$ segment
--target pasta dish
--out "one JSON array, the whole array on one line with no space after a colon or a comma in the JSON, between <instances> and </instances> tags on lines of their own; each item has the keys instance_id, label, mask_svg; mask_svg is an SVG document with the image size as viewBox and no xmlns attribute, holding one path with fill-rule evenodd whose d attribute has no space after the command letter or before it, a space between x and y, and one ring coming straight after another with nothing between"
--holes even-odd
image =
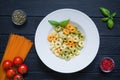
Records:
<instances>
[{"instance_id":1,"label":"pasta dish","mask_svg":"<svg viewBox=\"0 0 120 80\"><path fill-rule=\"evenodd\" d=\"M59 25L52 30L51 33L48 34L47 39L49 41L50 45L50 49L56 56L60 58L68 61L69 60L70 60L76 56L80 54L81 51L84 46L84 42L85 38L84 34L79 30L78 31L78 26L76 26L72 23L69 21L65 26L61 26Z\"/></svg>"}]
</instances>

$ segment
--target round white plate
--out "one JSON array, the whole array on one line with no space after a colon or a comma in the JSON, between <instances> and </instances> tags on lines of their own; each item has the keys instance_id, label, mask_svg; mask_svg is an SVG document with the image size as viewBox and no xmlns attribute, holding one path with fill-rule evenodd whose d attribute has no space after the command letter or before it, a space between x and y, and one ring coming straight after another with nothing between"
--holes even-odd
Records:
<instances>
[{"instance_id":1,"label":"round white plate","mask_svg":"<svg viewBox=\"0 0 120 80\"><path fill-rule=\"evenodd\" d=\"M100 43L99 34L95 24L94 23L87 15L80 11L73 9L59 9L47 15L40 23L37 29L35 36L35 45L37 53L42 62L51 69L58 72L65 73L71 73L79 71L83 69L89 65L94 59L96 55L99 48L99 41ZM53 28L48 22L48 20L52 20L61 21L66 20L69 19L73 22L77 23L78 26L79 24L79 30L83 32L85 35L85 43L84 47L81 51L80 55L77 56L69 61L66 61L57 57L53 54L49 48L49 43L47 39L47 37L50 32Z\"/></svg>"}]
</instances>

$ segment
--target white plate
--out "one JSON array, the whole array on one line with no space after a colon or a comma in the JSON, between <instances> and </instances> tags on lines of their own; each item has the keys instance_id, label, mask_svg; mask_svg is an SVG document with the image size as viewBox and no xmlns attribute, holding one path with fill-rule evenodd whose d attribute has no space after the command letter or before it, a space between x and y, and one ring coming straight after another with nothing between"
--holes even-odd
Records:
<instances>
[{"instance_id":1,"label":"white plate","mask_svg":"<svg viewBox=\"0 0 120 80\"><path fill-rule=\"evenodd\" d=\"M87 15L80 11L73 9L59 9L47 15L40 23L37 29L35 36L35 45L37 53L39 57L45 65L52 69L52 70L63 73L71 73L79 71L83 69L89 65L94 59L96 55L99 48L99 34L95 24L94 23ZM49 48L49 42L47 41L47 37L51 30L52 30L52 26L48 23L48 20L51 20L62 21L67 19L69 19L74 22L78 24L79 26L80 31L82 31L85 35L85 45L80 54L80 55L77 56L69 61L66 61L57 57L53 54Z\"/></svg>"}]
</instances>

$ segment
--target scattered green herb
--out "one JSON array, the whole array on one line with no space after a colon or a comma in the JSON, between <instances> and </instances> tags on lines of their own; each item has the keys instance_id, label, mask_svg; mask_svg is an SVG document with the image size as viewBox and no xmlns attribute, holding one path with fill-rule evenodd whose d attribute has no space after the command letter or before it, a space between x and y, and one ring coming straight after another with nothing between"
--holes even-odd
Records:
<instances>
[{"instance_id":1,"label":"scattered green herb","mask_svg":"<svg viewBox=\"0 0 120 80\"><path fill-rule=\"evenodd\" d=\"M104 22L107 22L107 27L110 29L112 29L114 25L114 17L117 15L116 12L115 12L111 14L109 10L103 7L100 7L100 10L104 17L105 18L100 19Z\"/></svg>"},{"instance_id":2,"label":"scattered green herb","mask_svg":"<svg viewBox=\"0 0 120 80\"><path fill-rule=\"evenodd\" d=\"M107 17L100 19L104 22L108 21L110 19Z\"/></svg>"},{"instance_id":3,"label":"scattered green herb","mask_svg":"<svg viewBox=\"0 0 120 80\"><path fill-rule=\"evenodd\" d=\"M109 17L110 15L110 11L107 9L103 7L100 7L100 10L103 15Z\"/></svg>"},{"instance_id":4,"label":"scattered green herb","mask_svg":"<svg viewBox=\"0 0 120 80\"><path fill-rule=\"evenodd\" d=\"M113 29L112 28L114 25L114 23L112 19L110 19L107 21L107 25L109 29Z\"/></svg>"},{"instance_id":5,"label":"scattered green herb","mask_svg":"<svg viewBox=\"0 0 120 80\"><path fill-rule=\"evenodd\" d=\"M68 24L70 20L68 20L70 19L59 22L52 20L48 20L49 23L55 27L61 26L64 27Z\"/></svg>"},{"instance_id":6,"label":"scattered green herb","mask_svg":"<svg viewBox=\"0 0 120 80\"><path fill-rule=\"evenodd\" d=\"M114 14L113 12L111 16L114 17L116 16L116 12L114 12Z\"/></svg>"}]
</instances>

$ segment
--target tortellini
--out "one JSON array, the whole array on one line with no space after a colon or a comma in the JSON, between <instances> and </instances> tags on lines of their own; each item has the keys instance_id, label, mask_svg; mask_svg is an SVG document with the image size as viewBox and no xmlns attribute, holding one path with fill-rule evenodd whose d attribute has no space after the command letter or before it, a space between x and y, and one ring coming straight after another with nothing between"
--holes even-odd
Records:
<instances>
[{"instance_id":1,"label":"tortellini","mask_svg":"<svg viewBox=\"0 0 120 80\"><path fill-rule=\"evenodd\" d=\"M62 59L64 59L68 61L69 60L70 60L76 56L80 54L81 51L84 46L84 42L85 38L84 34L78 30L78 28L73 25L74 24L68 23L67 26L63 27L59 26L54 28L54 30L49 34L47 38L50 44L50 50L58 57Z\"/></svg>"}]
</instances>

